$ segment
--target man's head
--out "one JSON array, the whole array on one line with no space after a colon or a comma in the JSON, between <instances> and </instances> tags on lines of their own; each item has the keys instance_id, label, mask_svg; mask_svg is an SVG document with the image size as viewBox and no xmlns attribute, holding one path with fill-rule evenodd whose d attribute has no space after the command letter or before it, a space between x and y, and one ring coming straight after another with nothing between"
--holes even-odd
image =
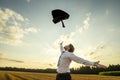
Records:
<instances>
[{"instance_id":1,"label":"man's head","mask_svg":"<svg viewBox=\"0 0 120 80\"><path fill-rule=\"evenodd\" d=\"M67 45L63 48L67 51L70 52L74 52L74 46L71 44Z\"/></svg>"}]
</instances>

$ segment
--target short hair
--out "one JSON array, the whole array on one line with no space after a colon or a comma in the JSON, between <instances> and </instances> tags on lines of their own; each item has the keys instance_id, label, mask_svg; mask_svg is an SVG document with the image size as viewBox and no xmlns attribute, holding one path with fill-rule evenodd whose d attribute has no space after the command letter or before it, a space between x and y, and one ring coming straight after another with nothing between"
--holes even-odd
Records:
<instances>
[{"instance_id":1,"label":"short hair","mask_svg":"<svg viewBox=\"0 0 120 80\"><path fill-rule=\"evenodd\" d=\"M71 44L69 44L70 50L69 48L69 52L74 52L74 50L75 50L73 45Z\"/></svg>"}]
</instances>

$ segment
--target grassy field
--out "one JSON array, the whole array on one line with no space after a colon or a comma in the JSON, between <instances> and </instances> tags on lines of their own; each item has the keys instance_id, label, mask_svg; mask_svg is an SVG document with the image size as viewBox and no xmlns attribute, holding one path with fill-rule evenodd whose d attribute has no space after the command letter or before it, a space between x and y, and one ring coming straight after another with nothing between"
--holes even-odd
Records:
<instances>
[{"instance_id":1,"label":"grassy field","mask_svg":"<svg viewBox=\"0 0 120 80\"><path fill-rule=\"evenodd\" d=\"M21 72L7 71L0 71L0 80L55 80L56 74L42 73L37 73L25 72ZM72 80L120 80L120 76L114 77L116 76L105 76L93 75L89 75L75 74L71 74L72 76Z\"/></svg>"},{"instance_id":2,"label":"grassy field","mask_svg":"<svg viewBox=\"0 0 120 80\"><path fill-rule=\"evenodd\" d=\"M99 75L103 75L114 76L120 76L120 71L108 71L106 72L100 72Z\"/></svg>"}]
</instances>

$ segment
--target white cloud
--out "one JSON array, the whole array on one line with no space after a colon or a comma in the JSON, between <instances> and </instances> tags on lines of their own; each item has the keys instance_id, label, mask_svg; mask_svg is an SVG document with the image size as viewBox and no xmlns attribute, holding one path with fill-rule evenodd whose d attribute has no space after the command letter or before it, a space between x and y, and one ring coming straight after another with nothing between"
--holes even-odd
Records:
<instances>
[{"instance_id":1,"label":"white cloud","mask_svg":"<svg viewBox=\"0 0 120 80\"><path fill-rule=\"evenodd\" d=\"M89 54L90 55L94 55L96 53L98 53L96 52L105 48L105 44L101 43L99 44L94 48L93 49Z\"/></svg>"},{"instance_id":2,"label":"white cloud","mask_svg":"<svg viewBox=\"0 0 120 80\"><path fill-rule=\"evenodd\" d=\"M84 20L83 24L84 24L83 28L84 26L84 29L88 29L89 25L90 18L88 16L86 20Z\"/></svg>"},{"instance_id":3,"label":"white cloud","mask_svg":"<svg viewBox=\"0 0 120 80\"><path fill-rule=\"evenodd\" d=\"M36 28L31 27L26 29L25 30L26 35L27 34L31 32L32 34L32 32L37 33L39 31L41 31L36 29Z\"/></svg>"},{"instance_id":4,"label":"white cloud","mask_svg":"<svg viewBox=\"0 0 120 80\"><path fill-rule=\"evenodd\" d=\"M2 20L7 21L11 18L14 20L23 21L25 21L24 17L21 15L17 13L10 9L6 9L8 8L4 9L0 9L0 16Z\"/></svg>"},{"instance_id":5,"label":"white cloud","mask_svg":"<svg viewBox=\"0 0 120 80\"><path fill-rule=\"evenodd\" d=\"M10 45L18 45L23 44L22 38L25 37L26 32L28 35L31 31L31 33L35 33L38 32L38 29L32 27L26 28L21 27L23 26L21 25L26 24L30 23L28 22L29 20L25 18L21 15L18 13L17 13L14 11L10 9L0 9L0 43L2 43Z\"/></svg>"},{"instance_id":6,"label":"white cloud","mask_svg":"<svg viewBox=\"0 0 120 80\"><path fill-rule=\"evenodd\" d=\"M83 22L83 26L78 29L80 33L81 33L87 29L89 28L90 22L89 24L91 13L87 13L86 15L87 17Z\"/></svg>"},{"instance_id":7,"label":"white cloud","mask_svg":"<svg viewBox=\"0 0 120 80\"><path fill-rule=\"evenodd\" d=\"M91 46L87 48L86 47L86 52L83 56L93 60L100 60L101 58L101 51L105 49L106 47L105 43L103 42L98 43L96 46ZM100 54L99 55L99 53L100 53Z\"/></svg>"},{"instance_id":8,"label":"white cloud","mask_svg":"<svg viewBox=\"0 0 120 80\"><path fill-rule=\"evenodd\" d=\"M57 39L56 40L53 45L53 46L55 49L59 48L59 43L63 41L64 43L64 45L71 43L73 43L73 38L75 34L75 32L71 32L70 34L66 35L62 35Z\"/></svg>"}]
</instances>

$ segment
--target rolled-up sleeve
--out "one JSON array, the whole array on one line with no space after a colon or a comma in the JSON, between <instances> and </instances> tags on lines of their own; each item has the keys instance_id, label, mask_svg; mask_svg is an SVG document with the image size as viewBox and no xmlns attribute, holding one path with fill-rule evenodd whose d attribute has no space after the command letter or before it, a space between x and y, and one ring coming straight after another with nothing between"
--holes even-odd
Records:
<instances>
[{"instance_id":1,"label":"rolled-up sleeve","mask_svg":"<svg viewBox=\"0 0 120 80\"><path fill-rule=\"evenodd\" d=\"M94 62L89 61L84 59L77 56L72 53L69 55L69 57L70 59L78 63L84 64L85 65L94 66Z\"/></svg>"}]
</instances>

